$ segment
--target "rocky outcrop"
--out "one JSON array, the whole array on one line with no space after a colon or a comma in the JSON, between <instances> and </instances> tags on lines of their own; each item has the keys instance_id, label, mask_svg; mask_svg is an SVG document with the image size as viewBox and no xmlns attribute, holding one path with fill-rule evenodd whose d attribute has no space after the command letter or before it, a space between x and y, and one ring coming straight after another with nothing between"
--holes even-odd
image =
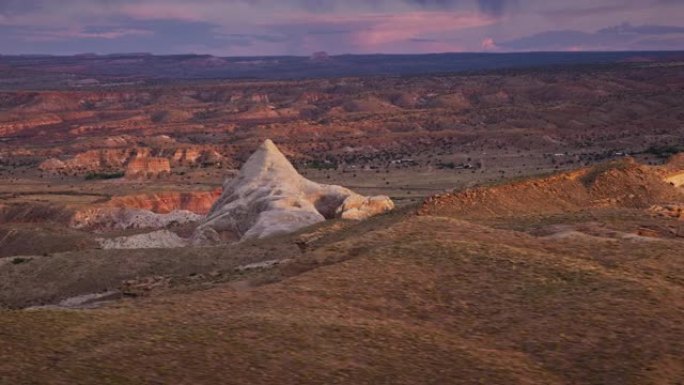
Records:
<instances>
[{"instance_id":1,"label":"rocky outcrop","mask_svg":"<svg viewBox=\"0 0 684 385\"><path fill-rule=\"evenodd\" d=\"M221 194L221 188L210 191L194 191L188 192L166 191L156 193L122 196L118 196L111 199L107 204L108 206L135 209L147 210L155 213L166 214L174 211L183 210L202 215L206 215Z\"/></svg>"},{"instance_id":2,"label":"rocky outcrop","mask_svg":"<svg viewBox=\"0 0 684 385\"><path fill-rule=\"evenodd\" d=\"M108 137L103 140L103 146L110 148L117 148L129 146L130 144L135 142L135 138L129 135L121 135L119 136Z\"/></svg>"},{"instance_id":3,"label":"rocky outcrop","mask_svg":"<svg viewBox=\"0 0 684 385\"><path fill-rule=\"evenodd\" d=\"M226 181L223 194L215 204L204 222L198 229L196 235L197 239L215 238L215 232L230 232L243 239L258 238L293 232L305 227L333 218L363 219L394 209L394 203L386 196L369 198L361 196L341 186L319 184L302 177L271 140L266 140L243 166L238 177Z\"/></svg>"},{"instance_id":4,"label":"rocky outcrop","mask_svg":"<svg viewBox=\"0 0 684 385\"><path fill-rule=\"evenodd\" d=\"M684 153L680 153L671 157L668 162L664 165L663 170L665 181L677 187L684 187Z\"/></svg>"},{"instance_id":5,"label":"rocky outcrop","mask_svg":"<svg viewBox=\"0 0 684 385\"><path fill-rule=\"evenodd\" d=\"M684 171L670 175L665 178L665 181L671 184L676 187L684 187Z\"/></svg>"},{"instance_id":6,"label":"rocky outcrop","mask_svg":"<svg viewBox=\"0 0 684 385\"><path fill-rule=\"evenodd\" d=\"M67 165L62 161L53 157L42 162L39 166L39 170L44 171L52 172L59 171L63 170L67 168Z\"/></svg>"},{"instance_id":7,"label":"rocky outcrop","mask_svg":"<svg viewBox=\"0 0 684 385\"><path fill-rule=\"evenodd\" d=\"M211 148L208 149L198 146L196 147L184 148L176 150L171 157L171 160L174 166L203 166L216 165L220 164L224 161L224 157L217 151Z\"/></svg>"},{"instance_id":8,"label":"rocky outcrop","mask_svg":"<svg viewBox=\"0 0 684 385\"><path fill-rule=\"evenodd\" d=\"M24 130L44 126L63 123L63 119L59 115L51 113L45 113L41 114L34 114L18 115L8 122L0 121L0 136L8 136L15 135Z\"/></svg>"},{"instance_id":9,"label":"rocky outcrop","mask_svg":"<svg viewBox=\"0 0 684 385\"><path fill-rule=\"evenodd\" d=\"M130 151L123 149L104 149L102 150L94 150L85 152L77 155L72 159L68 161L69 168L76 169L90 170L95 169L121 169L130 156Z\"/></svg>"},{"instance_id":10,"label":"rocky outcrop","mask_svg":"<svg viewBox=\"0 0 684 385\"><path fill-rule=\"evenodd\" d=\"M678 219L684 220L684 203L675 203L673 204L655 205L650 208L650 211L658 215L659 216Z\"/></svg>"},{"instance_id":11,"label":"rocky outcrop","mask_svg":"<svg viewBox=\"0 0 684 385\"><path fill-rule=\"evenodd\" d=\"M656 168L657 172L661 175L664 181L676 187L683 188L684 190L684 152L680 152L671 156L665 164Z\"/></svg>"},{"instance_id":12,"label":"rocky outcrop","mask_svg":"<svg viewBox=\"0 0 684 385\"><path fill-rule=\"evenodd\" d=\"M52 158L48 158L38 166L41 171L51 172L84 173L89 172L126 171L126 175L130 177L152 176L171 171L172 167L199 167L217 166L231 163L213 146L194 146L179 148L175 148L173 143L166 143L172 148L165 148L162 143L165 138L172 139L164 136L158 136L147 141L158 146L157 147L109 148L129 140L124 137L118 137L108 138L104 144L107 148L96 149L80 152L68 159L58 159L51 154Z\"/></svg>"},{"instance_id":13,"label":"rocky outcrop","mask_svg":"<svg viewBox=\"0 0 684 385\"><path fill-rule=\"evenodd\" d=\"M152 212L148 210L110 207L99 207L91 209L78 211L72 217L69 224L71 228L86 229L97 231L139 229L159 229L174 225L181 225L198 222L204 217L186 210L178 210L164 214Z\"/></svg>"},{"instance_id":14,"label":"rocky outcrop","mask_svg":"<svg viewBox=\"0 0 684 385\"><path fill-rule=\"evenodd\" d=\"M225 159L221 154L214 150L209 150L202 153L202 155L199 159L201 165L205 166L214 165L219 165L223 163Z\"/></svg>"},{"instance_id":15,"label":"rocky outcrop","mask_svg":"<svg viewBox=\"0 0 684 385\"><path fill-rule=\"evenodd\" d=\"M70 214L69 225L75 228L99 231L134 229L158 229L173 225L184 225L190 223L196 223L202 220L221 193L221 188L210 191L191 191L185 192L167 191L145 194L117 196L106 202L77 210Z\"/></svg>"},{"instance_id":16,"label":"rocky outcrop","mask_svg":"<svg viewBox=\"0 0 684 385\"><path fill-rule=\"evenodd\" d=\"M101 238L97 240L103 249L142 249L165 248L178 248L187 246L187 241L170 231L166 230L160 230L154 232L114 238Z\"/></svg>"},{"instance_id":17,"label":"rocky outcrop","mask_svg":"<svg viewBox=\"0 0 684 385\"><path fill-rule=\"evenodd\" d=\"M268 104L269 102L269 98L268 94L260 93L256 93L252 95L251 94L250 100L255 103Z\"/></svg>"},{"instance_id":18,"label":"rocky outcrop","mask_svg":"<svg viewBox=\"0 0 684 385\"><path fill-rule=\"evenodd\" d=\"M171 171L171 166L169 160L166 158L142 156L137 156L129 162L126 168L125 176L128 178L135 178L156 176L161 174L170 173Z\"/></svg>"},{"instance_id":19,"label":"rocky outcrop","mask_svg":"<svg viewBox=\"0 0 684 385\"><path fill-rule=\"evenodd\" d=\"M179 164L187 164L192 165L196 164L202 155L201 149L196 148L186 148L182 149L177 149L172 157L173 162Z\"/></svg>"},{"instance_id":20,"label":"rocky outcrop","mask_svg":"<svg viewBox=\"0 0 684 385\"><path fill-rule=\"evenodd\" d=\"M394 204L388 197L384 196L366 197L354 194L344 200L341 206L337 210L337 214L341 219L360 220L364 220L378 214L390 211L394 208Z\"/></svg>"},{"instance_id":21,"label":"rocky outcrop","mask_svg":"<svg viewBox=\"0 0 684 385\"><path fill-rule=\"evenodd\" d=\"M91 150L80 153L69 159L63 161L55 158L48 159L39 165L40 171L55 172L59 171L74 172L83 172L113 170L121 170L124 166L131 155L131 151L124 149L101 149L99 150Z\"/></svg>"}]
</instances>

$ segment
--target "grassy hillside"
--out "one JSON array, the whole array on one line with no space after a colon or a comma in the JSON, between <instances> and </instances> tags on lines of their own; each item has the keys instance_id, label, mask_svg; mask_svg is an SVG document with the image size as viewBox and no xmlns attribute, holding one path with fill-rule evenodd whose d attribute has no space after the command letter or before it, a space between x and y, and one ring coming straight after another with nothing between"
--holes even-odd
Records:
<instances>
[{"instance_id":1,"label":"grassy hillside","mask_svg":"<svg viewBox=\"0 0 684 385\"><path fill-rule=\"evenodd\" d=\"M684 262L681 257L681 238L621 237L639 228L644 212L612 209L592 211L592 220L617 231L611 236L548 237L536 235L541 227L578 225L586 214L577 213L536 218L525 223L499 221L496 229L448 217L399 215L380 218L363 224L362 233L352 227L319 238L301 255L289 263L248 276L204 286L173 289L91 311L32 310L0 312L0 368L3 383L80 384L106 383L117 384L163 383L226 384L432 383L439 384L673 384L684 378L684 326ZM650 219L652 226L677 225L670 218Z\"/></svg>"}]
</instances>

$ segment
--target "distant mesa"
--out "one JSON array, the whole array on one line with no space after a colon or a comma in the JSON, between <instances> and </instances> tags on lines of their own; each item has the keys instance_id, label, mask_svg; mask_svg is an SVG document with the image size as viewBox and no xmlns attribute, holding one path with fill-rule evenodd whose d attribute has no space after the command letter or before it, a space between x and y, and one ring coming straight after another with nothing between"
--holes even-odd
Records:
<instances>
[{"instance_id":1,"label":"distant mesa","mask_svg":"<svg viewBox=\"0 0 684 385\"><path fill-rule=\"evenodd\" d=\"M362 220L394 209L394 204L388 196L365 197L341 186L319 184L302 177L271 140L266 140L243 166L238 177L226 181L222 195L213 206L206 219L198 228L194 238L201 240L216 239L220 233L230 233L242 239L261 238L294 232L302 228L335 218Z\"/></svg>"},{"instance_id":2,"label":"distant mesa","mask_svg":"<svg viewBox=\"0 0 684 385\"><path fill-rule=\"evenodd\" d=\"M197 67L204 67L208 68L215 67L223 67L231 63L227 60L222 58L216 57L209 55L205 55L207 56L201 55L203 56L198 56L192 57L182 62L182 64Z\"/></svg>"},{"instance_id":3,"label":"distant mesa","mask_svg":"<svg viewBox=\"0 0 684 385\"><path fill-rule=\"evenodd\" d=\"M311 61L320 62L325 62L330 60L330 57L328 53L324 51L314 52L310 57Z\"/></svg>"},{"instance_id":4,"label":"distant mesa","mask_svg":"<svg viewBox=\"0 0 684 385\"><path fill-rule=\"evenodd\" d=\"M104 55L104 57L114 58L123 57L151 57L155 56L152 53L148 52L123 52L119 53L115 53Z\"/></svg>"}]
</instances>

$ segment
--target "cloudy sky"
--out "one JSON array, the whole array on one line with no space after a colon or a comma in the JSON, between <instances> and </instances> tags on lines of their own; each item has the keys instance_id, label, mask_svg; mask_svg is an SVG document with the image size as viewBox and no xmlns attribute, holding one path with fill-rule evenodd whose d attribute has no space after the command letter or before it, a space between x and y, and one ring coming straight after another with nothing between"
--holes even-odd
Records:
<instances>
[{"instance_id":1,"label":"cloudy sky","mask_svg":"<svg viewBox=\"0 0 684 385\"><path fill-rule=\"evenodd\" d=\"M480 51L496 52L554 50L684 50L684 0L191 0L0 0L0 54L67 54L82 53L149 52L161 54L184 53L206 53L221 56L269 55L307 55L317 51L326 51L332 54L353 53L414 53Z\"/></svg>"}]
</instances>

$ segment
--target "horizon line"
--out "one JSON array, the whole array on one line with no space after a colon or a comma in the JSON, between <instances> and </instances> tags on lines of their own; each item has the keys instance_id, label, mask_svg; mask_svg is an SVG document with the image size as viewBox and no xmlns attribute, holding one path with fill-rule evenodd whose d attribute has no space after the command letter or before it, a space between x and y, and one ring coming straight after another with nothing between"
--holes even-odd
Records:
<instances>
[{"instance_id":1,"label":"horizon line","mask_svg":"<svg viewBox=\"0 0 684 385\"><path fill-rule=\"evenodd\" d=\"M436 52L414 53L385 53L381 52L371 53L350 53L330 54L324 51L317 51L307 55L282 54L280 55L250 55L222 56L206 53L195 53L191 52L183 53L165 53L143 52L123 52L101 53L87 52L58 54L40 53L22 53L24 54L13 53L5 54L0 52L0 57L89 57L128 56L147 56L158 57L181 56L200 56L220 58L280 58L284 57L295 58L310 58L318 54L324 54L330 57L353 56L416 56L473 54L484 55L536 54L575 54L598 53L665 53L669 52L678 53L684 53L684 49L661 49L659 50L540 50L518 51L452 51Z\"/></svg>"}]
</instances>

